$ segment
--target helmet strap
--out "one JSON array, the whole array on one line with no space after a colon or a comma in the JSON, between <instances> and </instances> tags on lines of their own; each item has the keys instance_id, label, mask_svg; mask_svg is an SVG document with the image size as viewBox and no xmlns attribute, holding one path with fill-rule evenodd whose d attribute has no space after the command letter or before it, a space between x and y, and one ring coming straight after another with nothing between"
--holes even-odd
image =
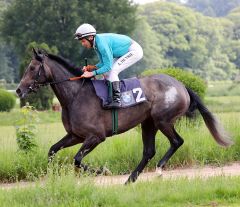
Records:
<instances>
[{"instance_id":1,"label":"helmet strap","mask_svg":"<svg viewBox=\"0 0 240 207\"><path fill-rule=\"evenodd\" d=\"M93 47L94 37L95 39L94 35L92 40L87 39L89 38L87 37L84 38L90 43L91 47Z\"/></svg>"}]
</instances>

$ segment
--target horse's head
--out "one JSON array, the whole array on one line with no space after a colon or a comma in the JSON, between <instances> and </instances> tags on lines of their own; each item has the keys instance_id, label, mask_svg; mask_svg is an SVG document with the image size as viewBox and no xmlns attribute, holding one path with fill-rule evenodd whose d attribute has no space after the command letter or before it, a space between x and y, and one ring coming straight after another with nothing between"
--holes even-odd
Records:
<instances>
[{"instance_id":1,"label":"horse's head","mask_svg":"<svg viewBox=\"0 0 240 207\"><path fill-rule=\"evenodd\" d=\"M39 87L39 84L42 84L47 82L48 76L46 73L44 65L44 61L45 55L40 51L36 51L33 47L33 57L31 61L26 69L24 74L17 89L16 90L17 95L21 98L22 98L26 97L29 93L34 92L36 92Z\"/></svg>"}]
</instances>

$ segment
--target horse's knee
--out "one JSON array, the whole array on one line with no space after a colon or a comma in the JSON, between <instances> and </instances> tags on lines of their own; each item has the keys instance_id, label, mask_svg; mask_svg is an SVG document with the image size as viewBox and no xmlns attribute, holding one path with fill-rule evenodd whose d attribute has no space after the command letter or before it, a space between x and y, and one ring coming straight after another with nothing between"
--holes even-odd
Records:
<instances>
[{"instance_id":1,"label":"horse's knee","mask_svg":"<svg viewBox=\"0 0 240 207\"><path fill-rule=\"evenodd\" d=\"M185 140L181 139L180 140L178 143L179 147L182 145L183 145L184 141Z\"/></svg>"},{"instance_id":2,"label":"horse's knee","mask_svg":"<svg viewBox=\"0 0 240 207\"><path fill-rule=\"evenodd\" d=\"M170 144L176 148L179 148L182 144L183 146L184 140L182 139L179 139L175 140Z\"/></svg>"},{"instance_id":3,"label":"horse's knee","mask_svg":"<svg viewBox=\"0 0 240 207\"><path fill-rule=\"evenodd\" d=\"M144 157L145 157L149 160L153 158L156 153L155 149L152 149L148 150L144 150L144 154L143 152Z\"/></svg>"}]
</instances>

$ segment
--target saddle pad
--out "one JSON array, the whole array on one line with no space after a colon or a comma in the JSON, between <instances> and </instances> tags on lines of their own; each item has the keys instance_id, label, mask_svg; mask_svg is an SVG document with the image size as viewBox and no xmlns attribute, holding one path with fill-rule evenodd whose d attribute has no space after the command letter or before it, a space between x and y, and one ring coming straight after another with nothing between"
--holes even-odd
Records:
<instances>
[{"instance_id":1,"label":"saddle pad","mask_svg":"<svg viewBox=\"0 0 240 207\"><path fill-rule=\"evenodd\" d=\"M140 85L140 81L136 78L131 78L129 79L124 79L120 81L121 97L121 107L124 108L131 106L133 106L143 102L146 101L146 98L144 93ZM95 89L97 95L102 101L103 106L107 104L108 102L108 90L107 81L105 80L92 80L93 85Z\"/></svg>"}]
</instances>

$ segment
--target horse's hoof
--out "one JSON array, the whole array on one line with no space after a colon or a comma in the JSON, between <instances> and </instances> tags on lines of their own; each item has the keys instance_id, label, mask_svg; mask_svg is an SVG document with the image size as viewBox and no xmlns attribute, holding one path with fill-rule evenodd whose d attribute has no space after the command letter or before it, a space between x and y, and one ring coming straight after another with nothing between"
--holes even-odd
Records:
<instances>
[{"instance_id":1,"label":"horse's hoof","mask_svg":"<svg viewBox=\"0 0 240 207\"><path fill-rule=\"evenodd\" d=\"M112 173L108 168L104 167L102 169L102 174L106 176L108 176L112 175Z\"/></svg>"},{"instance_id":2,"label":"horse's hoof","mask_svg":"<svg viewBox=\"0 0 240 207\"><path fill-rule=\"evenodd\" d=\"M105 167L102 167L96 171L96 174L99 175L109 176L113 174L112 173L109 169Z\"/></svg>"},{"instance_id":3,"label":"horse's hoof","mask_svg":"<svg viewBox=\"0 0 240 207\"><path fill-rule=\"evenodd\" d=\"M129 178L124 184L125 185L130 185L132 182Z\"/></svg>"},{"instance_id":4,"label":"horse's hoof","mask_svg":"<svg viewBox=\"0 0 240 207\"><path fill-rule=\"evenodd\" d=\"M163 172L162 174L162 168L160 167L156 167L156 174L157 172L158 176L162 176Z\"/></svg>"},{"instance_id":5,"label":"horse's hoof","mask_svg":"<svg viewBox=\"0 0 240 207\"><path fill-rule=\"evenodd\" d=\"M125 184L129 184L134 183L137 179L139 174L135 172L136 173L132 173L129 177L127 181L126 180Z\"/></svg>"}]
</instances>

